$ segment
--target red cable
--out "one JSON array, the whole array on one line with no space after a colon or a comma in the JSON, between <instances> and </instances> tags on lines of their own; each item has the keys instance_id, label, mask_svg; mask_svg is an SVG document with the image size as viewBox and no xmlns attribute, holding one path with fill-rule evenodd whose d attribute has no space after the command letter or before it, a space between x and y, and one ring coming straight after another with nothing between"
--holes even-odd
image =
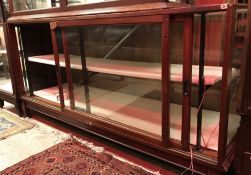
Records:
<instances>
[{"instance_id":1,"label":"red cable","mask_svg":"<svg viewBox=\"0 0 251 175\"><path fill-rule=\"evenodd\" d=\"M207 142L208 143L206 143L202 130L201 133L202 138L205 148L208 148L208 145L210 141L213 134L219 125L219 123L218 123L215 128L214 128L210 134L209 138ZM204 91L203 96L201 100L200 104L197 110L197 117L200 109L201 109L204 99L204 98L206 94L206 89L205 91L206 87L204 84Z\"/></svg>"},{"instance_id":2,"label":"red cable","mask_svg":"<svg viewBox=\"0 0 251 175\"><path fill-rule=\"evenodd\" d=\"M204 98L206 94L206 87L204 84L204 91L199 107L197 109L197 117L198 115L198 114L202 106ZM202 131L201 130L201 134L204 145L206 145L206 142Z\"/></svg>"}]
</instances>

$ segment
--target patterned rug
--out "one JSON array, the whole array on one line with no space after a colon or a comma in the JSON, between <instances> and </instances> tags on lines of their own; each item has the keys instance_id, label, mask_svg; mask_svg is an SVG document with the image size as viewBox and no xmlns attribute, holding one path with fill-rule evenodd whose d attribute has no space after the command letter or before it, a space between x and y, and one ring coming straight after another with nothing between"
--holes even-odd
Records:
<instances>
[{"instance_id":1,"label":"patterned rug","mask_svg":"<svg viewBox=\"0 0 251 175\"><path fill-rule=\"evenodd\" d=\"M31 157L30 157L11 167L1 172L0 171L0 175L154 175L151 173L146 171L141 168L121 161L113 157L112 155L105 152L98 152L94 151L83 144L74 140L67 140Z\"/></svg>"},{"instance_id":2,"label":"patterned rug","mask_svg":"<svg viewBox=\"0 0 251 175\"><path fill-rule=\"evenodd\" d=\"M0 108L0 140L1 140L9 136L33 127L33 125L23 120L15 114L8 111Z\"/></svg>"}]
</instances>

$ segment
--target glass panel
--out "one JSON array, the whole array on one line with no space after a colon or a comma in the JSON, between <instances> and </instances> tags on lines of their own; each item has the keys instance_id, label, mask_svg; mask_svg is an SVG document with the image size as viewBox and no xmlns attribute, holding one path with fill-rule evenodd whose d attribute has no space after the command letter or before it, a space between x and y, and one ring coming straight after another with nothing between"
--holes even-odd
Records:
<instances>
[{"instance_id":1,"label":"glass panel","mask_svg":"<svg viewBox=\"0 0 251 175\"><path fill-rule=\"evenodd\" d=\"M68 4L70 5L74 5L77 4L75 5L82 4L90 4L95 3L108 2L117 1L121 1L119 0L68 0Z\"/></svg>"},{"instance_id":2,"label":"glass panel","mask_svg":"<svg viewBox=\"0 0 251 175\"><path fill-rule=\"evenodd\" d=\"M0 90L2 90L12 94L13 92L12 86L11 79L9 71L9 66L7 53L5 39L4 26L2 25L0 25Z\"/></svg>"},{"instance_id":3,"label":"glass panel","mask_svg":"<svg viewBox=\"0 0 251 175\"><path fill-rule=\"evenodd\" d=\"M239 86L240 75L241 61L243 51L244 41L245 32L247 27L247 10L237 10L236 18L236 22L234 38L234 47L233 51L232 70L232 74L230 88L230 96L229 117L228 130L228 134L227 143L229 144L236 133L238 128L240 124L241 117L240 116L237 112L238 106L237 100L238 98L237 94Z\"/></svg>"},{"instance_id":4,"label":"glass panel","mask_svg":"<svg viewBox=\"0 0 251 175\"><path fill-rule=\"evenodd\" d=\"M225 13L207 13L205 17L206 21L205 41L204 64L204 68L199 66L200 62L200 38L201 20L201 16L197 15L194 20L194 46L192 72L192 96L191 119L191 129L190 140L191 144L196 145L197 140L197 136L199 137L201 141L200 143L202 147L201 151L208 150L208 149L216 151L218 150L218 140L220 112L221 90L222 69L223 51L224 47L225 23ZM200 138L197 134L197 121L200 114L199 109L202 110L201 116L202 120L202 128L200 132L201 136ZM200 67L204 72L204 83L200 84L199 77L199 73Z\"/></svg>"},{"instance_id":5,"label":"glass panel","mask_svg":"<svg viewBox=\"0 0 251 175\"><path fill-rule=\"evenodd\" d=\"M160 25L119 25L107 26L75 27L67 28L66 33L68 41L69 47L71 70L71 77L73 84L73 91L74 95L75 109L87 112L101 117L106 120L114 122L123 126L130 127L136 130L161 138L161 119L162 115L161 104L161 54ZM64 82L64 93L67 98L66 105L70 107L69 88L69 80ZM66 65L62 54L62 66ZM86 66L82 63L86 62Z\"/></svg>"},{"instance_id":6,"label":"glass panel","mask_svg":"<svg viewBox=\"0 0 251 175\"><path fill-rule=\"evenodd\" d=\"M35 95L52 102L59 103L59 92L57 84L57 80L55 67L55 63L53 53L50 28L48 24L37 24L35 25L23 25L16 30L19 43L20 55L20 62L21 60L25 88L27 92L33 93Z\"/></svg>"},{"instance_id":7,"label":"glass panel","mask_svg":"<svg viewBox=\"0 0 251 175\"><path fill-rule=\"evenodd\" d=\"M23 47L22 43L21 34L20 27L15 27L16 36L17 40L18 48L20 55L20 59L21 69L23 73L23 79L25 91L28 91L29 89L27 76L26 69L25 61L23 53Z\"/></svg>"},{"instance_id":8,"label":"glass panel","mask_svg":"<svg viewBox=\"0 0 251 175\"><path fill-rule=\"evenodd\" d=\"M170 50L170 65L171 69L170 86L170 136L173 139L181 141L182 118L182 108L183 98L182 85L181 80L182 82L183 66L183 33L184 27L183 23L178 22L180 23L174 22L176 23L170 23L170 29L169 33L171 34L170 37L170 46L169 44Z\"/></svg>"},{"instance_id":9,"label":"glass panel","mask_svg":"<svg viewBox=\"0 0 251 175\"><path fill-rule=\"evenodd\" d=\"M54 7L59 7L59 1L53 0L13 0L13 2L14 10L17 11L29 10L36 9L42 9Z\"/></svg>"},{"instance_id":10,"label":"glass panel","mask_svg":"<svg viewBox=\"0 0 251 175\"><path fill-rule=\"evenodd\" d=\"M9 16L9 1L5 0L2 1L3 5L3 15L2 18L3 16L6 20Z\"/></svg>"}]
</instances>

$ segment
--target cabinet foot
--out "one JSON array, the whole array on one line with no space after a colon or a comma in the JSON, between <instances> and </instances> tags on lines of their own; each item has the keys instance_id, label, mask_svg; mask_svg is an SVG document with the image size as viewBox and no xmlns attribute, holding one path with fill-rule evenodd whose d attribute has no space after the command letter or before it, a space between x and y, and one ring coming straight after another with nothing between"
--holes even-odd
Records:
<instances>
[{"instance_id":1,"label":"cabinet foot","mask_svg":"<svg viewBox=\"0 0 251 175\"><path fill-rule=\"evenodd\" d=\"M30 109L26 107L27 106L23 103L22 102L22 107L23 117L26 117L31 118L32 117Z\"/></svg>"},{"instance_id":2,"label":"cabinet foot","mask_svg":"<svg viewBox=\"0 0 251 175\"><path fill-rule=\"evenodd\" d=\"M2 100L0 100L0 108L3 108L4 106L4 101Z\"/></svg>"}]
</instances>

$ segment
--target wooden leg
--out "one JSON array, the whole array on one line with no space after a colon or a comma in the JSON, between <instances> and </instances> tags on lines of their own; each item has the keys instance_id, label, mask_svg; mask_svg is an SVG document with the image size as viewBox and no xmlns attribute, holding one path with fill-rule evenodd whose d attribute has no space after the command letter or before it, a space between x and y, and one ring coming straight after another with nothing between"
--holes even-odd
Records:
<instances>
[{"instance_id":1,"label":"wooden leg","mask_svg":"<svg viewBox=\"0 0 251 175\"><path fill-rule=\"evenodd\" d=\"M29 108L27 108L25 103L22 103L22 105L23 117L26 117L31 118L32 117L31 112Z\"/></svg>"},{"instance_id":2,"label":"wooden leg","mask_svg":"<svg viewBox=\"0 0 251 175\"><path fill-rule=\"evenodd\" d=\"M0 100L0 108L3 108L4 106L4 101L2 100Z\"/></svg>"},{"instance_id":3,"label":"wooden leg","mask_svg":"<svg viewBox=\"0 0 251 175\"><path fill-rule=\"evenodd\" d=\"M23 115L23 111L20 98L19 99L17 96L16 101L15 107L17 115L19 115L21 118Z\"/></svg>"}]
</instances>

